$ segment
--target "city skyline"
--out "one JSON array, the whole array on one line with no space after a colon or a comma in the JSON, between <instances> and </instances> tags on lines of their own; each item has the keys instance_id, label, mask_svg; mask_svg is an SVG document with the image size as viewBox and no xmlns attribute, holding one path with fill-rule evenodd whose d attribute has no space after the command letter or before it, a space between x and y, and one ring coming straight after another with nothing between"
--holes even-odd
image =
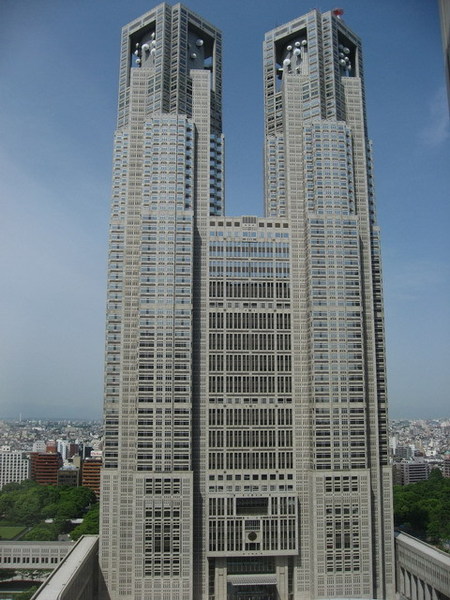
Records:
<instances>
[{"instance_id":1,"label":"city skyline","mask_svg":"<svg viewBox=\"0 0 450 600\"><path fill-rule=\"evenodd\" d=\"M130 9L113 4L104 27L102 9L78 3L79 14L50 2L41 2L39 8L6 2L3 43L16 42L10 60L4 54L0 66L9 84L4 93L2 119L3 196L6 206L4 279L12 284L2 299L2 314L7 316L3 327L8 344L4 344L1 416L76 416L81 411L95 418L101 415L103 338L106 256L104 250L109 209L110 135L115 112L114 91L117 75L116 47L120 25L152 7L149 3L138 2ZM408 18L402 31L398 30L399 9L393 11L383 2L373 8L367 3L346 2L344 17L365 40L365 60L368 80L369 133L375 144L375 181L382 232L387 318L388 378L391 417L444 417L448 398L445 367L448 353L447 268L448 242L443 234L448 213L444 205L444 188L449 178L443 174L448 147L448 116L436 110L432 122L430 105L444 88L437 8L428 6L426 14L421 2L408 3ZM262 86L260 42L263 32L296 16L289 3L280 3L274 16L272 7L259 10L247 45L244 38L245 20L253 20L256 3L235 7L239 18L232 25L220 7L192 1L191 8L223 27L225 51L225 120L227 191L226 214L239 214L243 197L249 200L245 213L261 214L262 105L259 94L242 85L242 77ZM410 89L409 63L428 86ZM19 73L22 64L27 64L28 89ZM409 37L418 35L421 22L420 53ZM88 55L79 42L86 27ZM30 23L25 39L19 33L26 22ZM433 210L420 208L423 201L434 204ZM239 102L245 108L239 116L234 102ZM68 172L68 163L78 174L76 179ZM394 156L391 145L404 149ZM396 39L387 36L397 26ZM102 22L102 36L97 35L98 23ZM237 129L247 132L240 141ZM398 171L400 184L395 181L394 169ZM396 78L404 91L393 86ZM253 104L258 113L253 124ZM378 31L383 12L386 20Z\"/></svg>"}]
</instances>

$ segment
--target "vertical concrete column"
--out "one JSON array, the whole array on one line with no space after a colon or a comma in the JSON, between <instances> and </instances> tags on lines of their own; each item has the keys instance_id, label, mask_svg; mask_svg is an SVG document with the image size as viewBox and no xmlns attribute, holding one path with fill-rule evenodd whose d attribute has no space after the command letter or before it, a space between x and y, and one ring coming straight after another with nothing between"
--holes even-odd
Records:
<instances>
[{"instance_id":1,"label":"vertical concrete column","mask_svg":"<svg viewBox=\"0 0 450 600\"><path fill-rule=\"evenodd\" d=\"M288 558L284 556L280 556L276 558L276 568L277 588L278 596L279 600L288 600Z\"/></svg>"},{"instance_id":2,"label":"vertical concrete column","mask_svg":"<svg viewBox=\"0 0 450 600\"><path fill-rule=\"evenodd\" d=\"M411 574L411 596L412 600L419 600L417 593L417 578L416 576Z\"/></svg>"},{"instance_id":3,"label":"vertical concrete column","mask_svg":"<svg viewBox=\"0 0 450 600\"><path fill-rule=\"evenodd\" d=\"M418 600L424 600L425 596L424 595L424 582L419 578L417 578L417 588Z\"/></svg>"},{"instance_id":4,"label":"vertical concrete column","mask_svg":"<svg viewBox=\"0 0 450 600\"><path fill-rule=\"evenodd\" d=\"M405 570L405 595L409 600L411 597L411 576L409 572Z\"/></svg>"},{"instance_id":5,"label":"vertical concrete column","mask_svg":"<svg viewBox=\"0 0 450 600\"><path fill-rule=\"evenodd\" d=\"M200 487L195 494L194 539L196 576L202 585L201 597L207 597L208 566L204 550L208 546L207 508L208 502L206 494L206 475L208 451L206 431L207 431L208 383L207 367L208 345L207 341L208 321L207 299L208 295L208 256L206 246L209 209L210 157L210 144L211 124L210 120L211 100L211 74L205 70L190 70L192 81L192 118L195 124L196 137L195 144L194 240L193 287L193 324L192 369L193 415L193 465L195 477ZM226 598L226 586L224 596L218 595L217 598ZM200 596L200 591L193 594Z\"/></svg>"},{"instance_id":6,"label":"vertical concrete column","mask_svg":"<svg viewBox=\"0 0 450 600\"><path fill-rule=\"evenodd\" d=\"M227 600L227 575L226 558L217 558L215 561L215 600Z\"/></svg>"},{"instance_id":7,"label":"vertical concrete column","mask_svg":"<svg viewBox=\"0 0 450 600\"><path fill-rule=\"evenodd\" d=\"M403 568L401 567L400 567L398 572L399 582L399 590L400 594L405 595L405 573Z\"/></svg>"}]
</instances>

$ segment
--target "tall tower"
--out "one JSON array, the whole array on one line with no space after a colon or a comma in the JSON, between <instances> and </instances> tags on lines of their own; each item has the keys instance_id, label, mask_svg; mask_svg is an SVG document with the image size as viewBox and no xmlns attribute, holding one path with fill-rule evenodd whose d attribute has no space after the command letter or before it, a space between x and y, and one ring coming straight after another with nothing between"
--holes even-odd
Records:
<instances>
[{"instance_id":1,"label":"tall tower","mask_svg":"<svg viewBox=\"0 0 450 600\"><path fill-rule=\"evenodd\" d=\"M340 17L341 10L322 14L314 11L266 34L264 45L265 110L265 214L289 219L291 236L292 346L292 384L296 426L294 433L296 491L300 508L301 551L294 559L294 585L299 597L393 597L391 497L391 477L388 455L384 337L379 234L375 213L370 142L367 136L361 42Z\"/></svg>"},{"instance_id":2,"label":"tall tower","mask_svg":"<svg viewBox=\"0 0 450 600\"><path fill-rule=\"evenodd\" d=\"M312 600L318 598L393 598L391 498L390 468L388 462L382 299L378 231L375 218L370 150L365 119L361 43L336 14L314 11L267 34L264 45L265 105L265 217L225 217L223 191L223 140L221 130L221 38L218 30L181 5L161 4L123 29L118 126L115 139L106 343L105 449L102 482L101 565L110 599L195 600Z\"/></svg>"},{"instance_id":3,"label":"tall tower","mask_svg":"<svg viewBox=\"0 0 450 600\"><path fill-rule=\"evenodd\" d=\"M192 598L193 564L193 512L194 495L193 464L193 380L196 374L193 360L195 303L199 304L193 282L202 280L199 238L203 238L207 215L223 213L222 135L221 130L221 37L219 31L179 4L173 7L163 3L122 29L122 39L117 130L115 135L108 285L105 391L105 446L102 482L101 565L110 598L156 598L188 600Z\"/></svg>"}]
</instances>

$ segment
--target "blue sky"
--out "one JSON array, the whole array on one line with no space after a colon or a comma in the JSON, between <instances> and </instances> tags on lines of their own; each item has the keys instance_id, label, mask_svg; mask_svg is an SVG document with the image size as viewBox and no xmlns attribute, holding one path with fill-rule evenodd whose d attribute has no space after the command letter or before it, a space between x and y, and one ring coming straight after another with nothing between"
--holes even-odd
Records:
<instances>
[{"instance_id":1,"label":"blue sky","mask_svg":"<svg viewBox=\"0 0 450 600\"><path fill-rule=\"evenodd\" d=\"M102 410L103 349L106 264L113 131L115 126L120 27L154 6L144 0L2 0L0 11L0 173L0 276L3 284L0 299L0 418L26 417L99 418ZM369 132L374 144L378 217L382 230L390 408L392 418L432 418L450 415L449 221L450 135L437 4L432 0L345 0L344 19L363 39ZM222 29L224 37L224 125L227 153L227 214L262 214L262 41L265 32L314 8L328 10L336 4L263 0L192 0L186 4Z\"/></svg>"}]
</instances>

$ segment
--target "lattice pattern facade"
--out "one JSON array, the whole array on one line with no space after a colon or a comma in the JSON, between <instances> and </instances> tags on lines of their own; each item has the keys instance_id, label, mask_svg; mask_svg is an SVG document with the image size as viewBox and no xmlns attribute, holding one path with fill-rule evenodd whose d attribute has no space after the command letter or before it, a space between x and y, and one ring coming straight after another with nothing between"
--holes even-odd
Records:
<instances>
[{"instance_id":1,"label":"lattice pattern facade","mask_svg":"<svg viewBox=\"0 0 450 600\"><path fill-rule=\"evenodd\" d=\"M265 217L224 217L223 138L221 127L221 37L219 31L182 6L162 4L123 29L118 124L115 140L106 341L105 456L102 487L101 564L111 599L198 600L307 600L336 597L393 598L390 468L388 464L383 321L379 242L373 199L371 152L365 120L361 42L335 14L314 11L267 34L264 45L265 103Z\"/></svg>"}]
</instances>

